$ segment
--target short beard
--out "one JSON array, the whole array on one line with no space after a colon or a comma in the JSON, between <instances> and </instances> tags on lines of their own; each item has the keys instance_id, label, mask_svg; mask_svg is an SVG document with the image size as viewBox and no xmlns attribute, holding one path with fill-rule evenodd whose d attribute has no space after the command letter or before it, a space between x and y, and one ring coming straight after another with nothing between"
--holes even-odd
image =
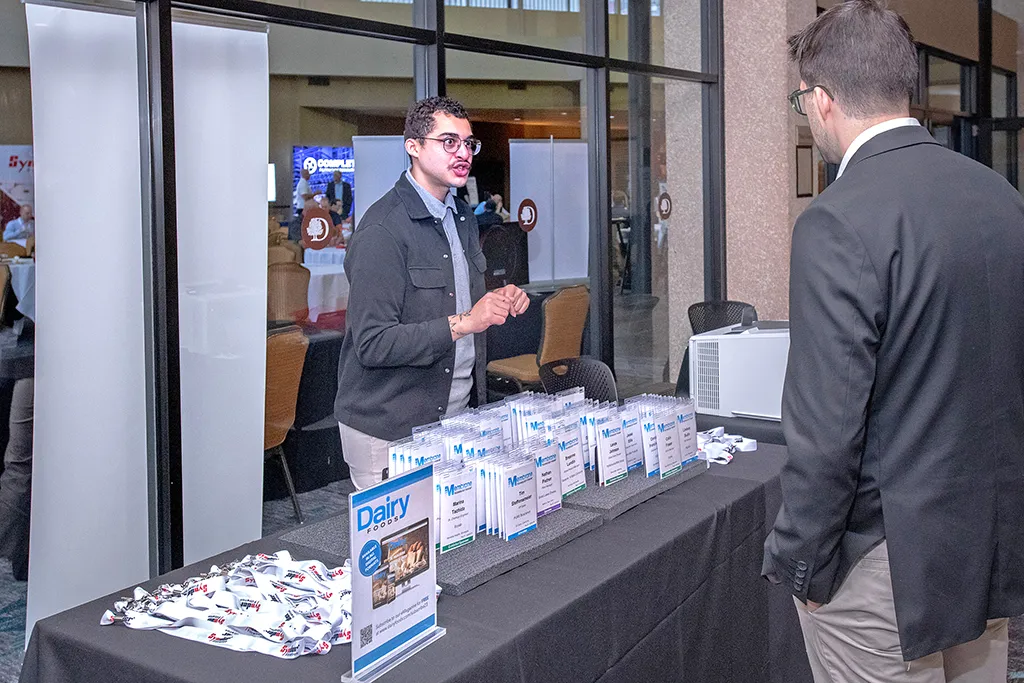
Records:
<instances>
[{"instance_id":1,"label":"short beard","mask_svg":"<svg viewBox=\"0 0 1024 683\"><path fill-rule=\"evenodd\" d=\"M837 139L833 136L821 125L815 123L813 119L809 119L813 139L822 157L827 163L837 165L841 163L843 155Z\"/></svg>"}]
</instances>

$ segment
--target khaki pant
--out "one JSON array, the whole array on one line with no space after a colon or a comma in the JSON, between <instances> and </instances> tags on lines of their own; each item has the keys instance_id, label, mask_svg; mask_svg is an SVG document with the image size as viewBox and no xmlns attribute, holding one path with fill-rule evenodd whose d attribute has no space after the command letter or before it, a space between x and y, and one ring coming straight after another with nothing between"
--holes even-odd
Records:
<instances>
[{"instance_id":1,"label":"khaki pant","mask_svg":"<svg viewBox=\"0 0 1024 683\"><path fill-rule=\"evenodd\" d=\"M1007 619L989 620L987 630L977 639L910 662L904 662L899 641L886 543L884 541L856 564L831 602L811 612L800 600L795 602L815 683L893 683L1005 683L1007 676L1008 637Z\"/></svg>"},{"instance_id":2,"label":"khaki pant","mask_svg":"<svg viewBox=\"0 0 1024 683\"><path fill-rule=\"evenodd\" d=\"M381 482L383 470L388 466L388 442L361 432L339 422L343 456L349 467L351 481L358 491Z\"/></svg>"}]
</instances>

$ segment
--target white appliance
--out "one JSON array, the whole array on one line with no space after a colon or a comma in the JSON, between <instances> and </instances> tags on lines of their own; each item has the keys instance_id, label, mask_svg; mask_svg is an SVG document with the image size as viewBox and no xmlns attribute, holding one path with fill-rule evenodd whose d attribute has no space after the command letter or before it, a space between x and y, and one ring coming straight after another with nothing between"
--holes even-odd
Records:
<instances>
[{"instance_id":1,"label":"white appliance","mask_svg":"<svg viewBox=\"0 0 1024 683\"><path fill-rule=\"evenodd\" d=\"M741 417L781 421L781 398L789 351L789 332L788 321L759 321L750 326L735 325L692 336L689 342L690 360L690 390L698 413L727 417Z\"/></svg>"}]
</instances>

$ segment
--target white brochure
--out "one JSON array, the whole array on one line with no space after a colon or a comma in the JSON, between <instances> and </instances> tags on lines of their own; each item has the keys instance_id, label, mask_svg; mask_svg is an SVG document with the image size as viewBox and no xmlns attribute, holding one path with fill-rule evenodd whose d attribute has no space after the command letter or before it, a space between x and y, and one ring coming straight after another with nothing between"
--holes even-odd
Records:
<instances>
[{"instance_id":1,"label":"white brochure","mask_svg":"<svg viewBox=\"0 0 1024 683\"><path fill-rule=\"evenodd\" d=\"M511 463L503 468L503 477L500 488L501 492L503 515L502 536L508 541L537 528L537 493L536 466L531 458Z\"/></svg>"},{"instance_id":2,"label":"white brochure","mask_svg":"<svg viewBox=\"0 0 1024 683\"><path fill-rule=\"evenodd\" d=\"M559 451L562 492L563 499L586 488L585 467L583 457L583 451L580 441L581 426L577 423L571 422L556 430L555 437Z\"/></svg>"},{"instance_id":3,"label":"white brochure","mask_svg":"<svg viewBox=\"0 0 1024 683\"><path fill-rule=\"evenodd\" d=\"M681 465L685 466L699 457L695 411L692 400L680 402L677 407L677 428L679 443Z\"/></svg>"},{"instance_id":4,"label":"white brochure","mask_svg":"<svg viewBox=\"0 0 1024 683\"><path fill-rule=\"evenodd\" d=\"M659 412L655 415L660 473L661 478L663 479L680 472L682 468L681 452L679 448L677 424L677 413L673 407Z\"/></svg>"},{"instance_id":5,"label":"white brochure","mask_svg":"<svg viewBox=\"0 0 1024 683\"><path fill-rule=\"evenodd\" d=\"M615 409L606 409L596 414L595 425L595 430L597 434L597 481L600 486L606 486L625 479L628 475L625 445L621 418Z\"/></svg>"},{"instance_id":6,"label":"white brochure","mask_svg":"<svg viewBox=\"0 0 1024 683\"><path fill-rule=\"evenodd\" d=\"M540 517L562 508L562 482L560 468L558 444L554 440L543 439L535 442L532 454L536 466L537 486L537 516Z\"/></svg>"},{"instance_id":7,"label":"white brochure","mask_svg":"<svg viewBox=\"0 0 1024 683\"><path fill-rule=\"evenodd\" d=\"M351 652L354 678L361 678L408 655L410 645L418 646L436 630L436 570L433 543L433 466L429 465L387 480L375 486L349 494L350 548L353 566L352 583L353 634Z\"/></svg>"},{"instance_id":8,"label":"white brochure","mask_svg":"<svg viewBox=\"0 0 1024 683\"><path fill-rule=\"evenodd\" d=\"M639 416L639 408L635 405L625 405L620 409L619 414L622 420L622 428L625 444L627 467L630 471L644 466L644 459L642 439L642 431Z\"/></svg>"},{"instance_id":9,"label":"white brochure","mask_svg":"<svg viewBox=\"0 0 1024 683\"><path fill-rule=\"evenodd\" d=\"M440 479L440 550L442 554L469 543L475 539L477 519L476 514L476 500L474 468L468 466L445 473Z\"/></svg>"}]
</instances>

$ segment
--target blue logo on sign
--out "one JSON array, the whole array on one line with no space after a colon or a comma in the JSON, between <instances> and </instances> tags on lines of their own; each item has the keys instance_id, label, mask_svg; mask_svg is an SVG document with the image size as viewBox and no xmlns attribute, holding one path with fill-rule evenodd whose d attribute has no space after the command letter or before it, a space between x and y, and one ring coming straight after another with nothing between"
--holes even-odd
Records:
<instances>
[{"instance_id":1,"label":"blue logo on sign","mask_svg":"<svg viewBox=\"0 0 1024 683\"><path fill-rule=\"evenodd\" d=\"M382 550L378 540L369 540L363 547L359 554L359 569L361 574L365 577L369 577L380 567L382 556Z\"/></svg>"}]
</instances>

